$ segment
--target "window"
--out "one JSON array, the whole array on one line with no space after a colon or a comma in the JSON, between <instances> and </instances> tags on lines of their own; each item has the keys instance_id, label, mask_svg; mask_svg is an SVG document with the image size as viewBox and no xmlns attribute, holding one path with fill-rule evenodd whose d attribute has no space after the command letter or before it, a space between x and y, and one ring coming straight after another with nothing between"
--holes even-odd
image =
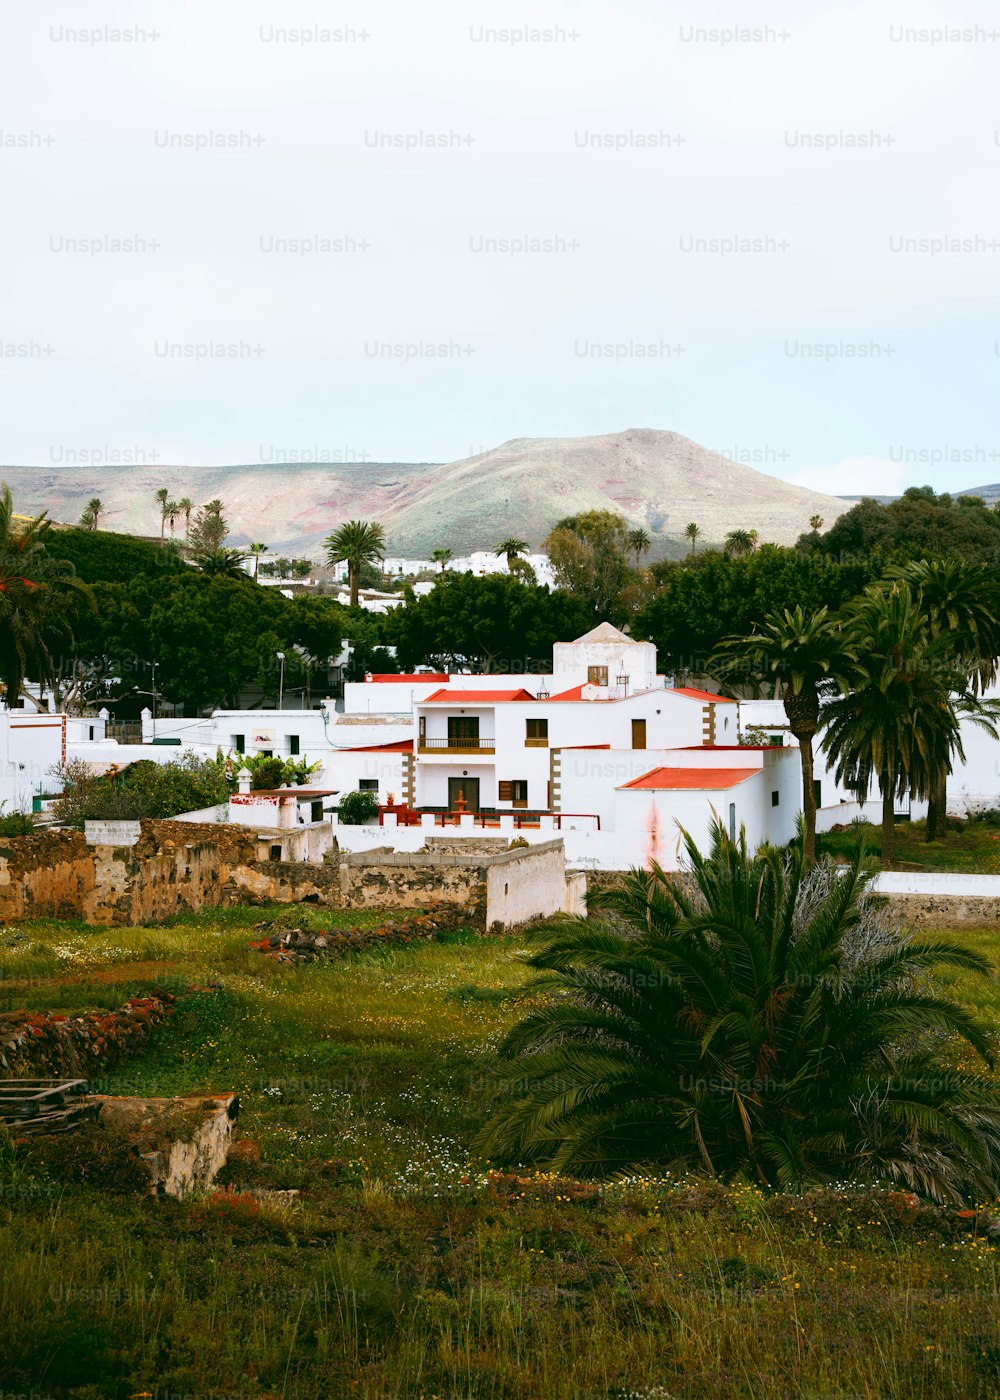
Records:
<instances>
[{"instance_id":1,"label":"window","mask_svg":"<svg viewBox=\"0 0 1000 1400\"><path fill-rule=\"evenodd\" d=\"M528 804L528 785L527 780L501 780L498 784L498 802L509 802L516 808L526 808Z\"/></svg>"},{"instance_id":2,"label":"window","mask_svg":"<svg viewBox=\"0 0 1000 1400\"><path fill-rule=\"evenodd\" d=\"M780 792L777 790L773 790L771 794L771 805L775 808L779 806L780 798Z\"/></svg>"},{"instance_id":3,"label":"window","mask_svg":"<svg viewBox=\"0 0 1000 1400\"><path fill-rule=\"evenodd\" d=\"M814 780L813 784L815 804L818 809L822 806L822 780Z\"/></svg>"},{"instance_id":4,"label":"window","mask_svg":"<svg viewBox=\"0 0 1000 1400\"><path fill-rule=\"evenodd\" d=\"M377 793L379 788L379 783L377 779L360 779L358 785L358 790L364 792L373 792Z\"/></svg>"},{"instance_id":5,"label":"window","mask_svg":"<svg viewBox=\"0 0 1000 1400\"><path fill-rule=\"evenodd\" d=\"M230 747L241 753L245 752L246 743L244 734L233 734L230 738Z\"/></svg>"},{"instance_id":6,"label":"window","mask_svg":"<svg viewBox=\"0 0 1000 1400\"><path fill-rule=\"evenodd\" d=\"M311 802L311 822L323 822L323 804L322 799Z\"/></svg>"},{"instance_id":7,"label":"window","mask_svg":"<svg viewBox=\"0 0 1000 1400\"><path fill-rule=\"evenodd\" d=\"M548 718L527 718L526 723L526 736L525 745L531 747L548 747Z\"/></svg>"},{"instance_id":8,"label":"window","mask_svg":"<svg viewBox=\"0 0 1000 1400\"><path fill-rule=\"evenodd\" d=\"M588 684L600 686L608 686L608 666L592 666L588 668Z\"/></svg>"},{"instance_id":9,"label":"window","mask_svg":"<svg viewBox=\"0 0 1000 1400\"><path fill-rule=\"evenodd\" d=\"M448 731L448 748L471 749L477 749L479 745L479 716L449 716L447 721Z\"/></svg>"},{"instance_id":10,"label":"window","mask_svg":"<svg viewBox=\"0 0 1000 1400\"><path fill-rule=\"evenodd\" d=\"M300 755L300 736L296 735L288 735L289 755Z\"/></svg>"}]
</instances>

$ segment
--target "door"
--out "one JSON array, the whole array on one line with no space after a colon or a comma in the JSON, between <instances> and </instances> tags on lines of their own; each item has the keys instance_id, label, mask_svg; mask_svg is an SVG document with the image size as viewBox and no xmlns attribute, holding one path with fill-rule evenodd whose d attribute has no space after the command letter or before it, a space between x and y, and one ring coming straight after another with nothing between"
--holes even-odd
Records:
<instances>
[{"instance_id":1,"label":"door","mask_svg":"<svg viewBox=\"0 0 1000 1400\"><path fill-rule=\"evenodd\" d=\"M478 813L480 809L480 782L478 778L461 777L455 778L451 776L448 780L448 807L450 812Z\"/></svg>"},{"instance_id":2,"label":"door","mask_svg":"<svg viewBox=\"0 0 1000 1400\"><path fill-rule=\"evenodd\" d=\"M646 747L646 720L633 718L631 722L632 740L631 746L633 750L644 750Z\"/></svg>"},{"instance_id":3,"label":"door","mask_svg":"<svg viewBox=\"0 0 1000 1400\"><path fill-rule=\"evenodd\" d=\"M479 716L450 716L447 721L448 727L448 748L473 749L478 748L479 738Z\"/></svg>"}]
</instances>

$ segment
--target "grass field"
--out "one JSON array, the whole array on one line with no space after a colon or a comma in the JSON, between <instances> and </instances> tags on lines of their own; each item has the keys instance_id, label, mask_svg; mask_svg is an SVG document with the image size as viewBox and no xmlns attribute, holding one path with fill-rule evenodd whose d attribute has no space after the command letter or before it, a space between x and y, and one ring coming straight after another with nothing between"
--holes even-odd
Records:
<instances>
[{"instance_id":1,"label":"grass field","mask_svg":"<svg viewBox=\"0 0 1000 1400\"><path fill-rule=\"evenodd\" d=\"M931 842L926 842L926 823L904 821L897 824L897 869L974 873L1000 874L1000 825L982 818L969 821L950 821L947 833ZM858 822L843 830L819 835L817 842L817 853L847 861L852 860L862 845L866 853L866 862L873 870L881 867L881 829L872 823Z\"/></svg>"},{"instance_id":2,"label":"grass field","mask_svg":"<svg viewBox=\"0 0 1000 1400\"><path fill-rule=\"evenodd\" d=\"M329 913L255 910L216 913L154 929L104 930L47 922L0 930L0 1008L108 1008L155 985L189 993L143 1055L110 1072L102 1090L152 1094L237 1089L242 1098L241 1131L251 1145L223 1175L233 1192L186 1204L150 1201L79 1161L66 1179L21 1150L0 1149L0 1393L100 1400L131 1396L364 1397L614 1398L992 1396L1000 1391L997 1248L953 1211L913 1210L898 1196L830 1191L803 1198L765 1197L749 1186L636 1179L611 1185L601 1198L543 1178L501 1179L468 1158L468 1143L490 1106L488 1075L496 1044L531 1004L517 936L487 940L470 934L288 970L246 949L251 924L268 917L329 925ZM292 1209L262 1205L245 1192L259 1186L302 1190ZM1000 1024L1000 992L990 986L977 995L981 1012ZM992 940L984 934L969 939L992 955Z\"/></svg>"}]
</instances>

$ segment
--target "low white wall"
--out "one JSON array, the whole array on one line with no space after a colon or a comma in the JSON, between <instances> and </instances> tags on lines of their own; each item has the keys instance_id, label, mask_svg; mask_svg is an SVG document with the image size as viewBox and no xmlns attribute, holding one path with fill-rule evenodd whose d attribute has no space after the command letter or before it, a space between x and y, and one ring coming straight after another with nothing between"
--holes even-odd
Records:
<instances>
[{"instance_id":1,"label":"low white wall","mask_svg":"<svg viewBox=\"0 0 1000 1400\"><path fill-rule=\"evenodd\" d=\"M881 872L871 880L869 888L878 894L946 895L1000 898L1000 875L972 874L937 872Z\"/></svg>"},{"instance_id":2,"label":"low white wall","mask_svg":"<svg viewBox=\"0 0 1000 1400\"><path fill-rule=\"evenodd\" d=\"M565 911L567 900L567 887L563 842L550 840L531 852L516 850L487 868L486 895L486 914L487 928L496 923L508 927Z\"/></svg>"},{"instance_id":3,"label":"low white wall","mask_svg":"<svg viewBox=\"0 0 1000 1400\"><path fill-rule=\"evenodd\" d=\"M192 823L225 823L229 821L229 804L227 802L206 808L177 815L173 820Z\"/></svg>"}]
</instances>

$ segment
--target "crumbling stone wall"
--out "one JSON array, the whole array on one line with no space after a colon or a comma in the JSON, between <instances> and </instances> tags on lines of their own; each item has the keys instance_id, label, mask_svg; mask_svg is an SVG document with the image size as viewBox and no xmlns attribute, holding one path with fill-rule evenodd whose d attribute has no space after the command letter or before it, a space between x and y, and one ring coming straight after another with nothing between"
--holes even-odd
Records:
<instances>
[{"instance_id":1,"label":"crumbling stone wall","mask_svg":"<svg viewBox=\"0 0 1000 1400\"><path fill-rule=\"evenodd\" d=\"M81 832L53 832L0 840L0 921L47 917L80 919L96 925L127 926L155 923L180 913L255 901L292 902L307 899L336 905L340 902L337 866L259 861L257 833L251 829L217 824L195 824L170 821L142 821L140 841L134 846L88 846Z\"/></svg>"},{"instance_id":2,"label":"crumbling stone wall","mask_svg":"<svg viewBox=\"0 0 1000 1400\"><path fill-rule=\"evenodd\" d=\"M492 843L455 850L443 845L412 853L396 853L390 847L350 854L334 852L322 863L261 860L260 833L248 827L168 821L142 821L139 841L133 846L88 845L81 833L42 833L26 837L0 839L0 922L31 918L73 918L103 926L132 926L159 922L179 914L246 903L315 903L331 908L421 908L436 901L486 910L487 923L507 927L568 908L563 844L561 839L509 850Z\"/></svg>"}]
</instances>

